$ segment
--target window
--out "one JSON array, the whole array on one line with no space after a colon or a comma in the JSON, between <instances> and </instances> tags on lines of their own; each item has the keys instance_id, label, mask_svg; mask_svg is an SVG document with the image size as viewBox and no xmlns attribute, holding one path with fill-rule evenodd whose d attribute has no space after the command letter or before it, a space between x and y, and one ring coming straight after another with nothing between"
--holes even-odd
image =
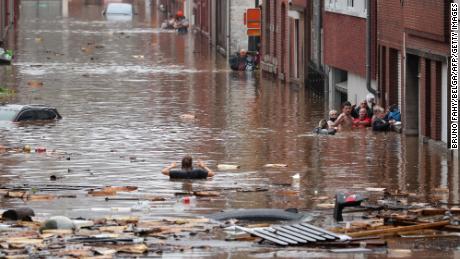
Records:
<instances>
[{"instance_id":1,"label":"window","mask_svg":"<svg viewBox=\"0 0 460 259\"><path fill-rule=\"evenodd\" d=\"M362 18L366 18L366 12L367 8L366 4L367 0L324 0L325 10L329 12L332 12L346 15L358 17Z\"/></svg>"},{"instance_id":2,"label":"window","mask_svg":"<svg viewBox=\"0 0 460 259\"><path fill-rule=\"evenodd\" d=\"M27 121L34 120L36 119L36 115L34 111L30 110L24 112L22 112L19 117L17 121Z\"/></svg>"},{"instance_id":3,"label":"window","mask_svg":"<svg viewBox=\"0 0 460 259\"><path fill-rule=\"evenodd\" d=\"M47 110L39 110L41 111L36 111L36 114L37 120L51 120L56 119L56 115L53 111Z\"/></svg>"}]
</instances>

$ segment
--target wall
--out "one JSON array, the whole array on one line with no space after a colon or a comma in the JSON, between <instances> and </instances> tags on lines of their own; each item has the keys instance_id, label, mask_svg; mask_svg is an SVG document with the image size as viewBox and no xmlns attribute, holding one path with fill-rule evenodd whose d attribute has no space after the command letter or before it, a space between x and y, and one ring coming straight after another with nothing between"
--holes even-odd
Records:
<instances>
[{"instance_id":1,"label":"wall","mask_svg":"<svg viewBox=\"0 0 460 259\"><path fill-rule=\"evenodd\" d=\"M262 30L262 63L261 68L265 71L279 76L281 65L281 52L286 57L285 59L284 66L288 71L290 64L289 52L291 43L290 39L291 35L289 30L291 26L291 21L288 17L289 4L287 0L265 0L263 3L263 8L262 13L263 17ZM284 17L285 30L281 29L283 22L281 17ZM285 12L283 16L282 12L282 7L283 3L285 7L284 10Z\"/></svg>"},{"instance_id":2,"label":"wall","mask_svg":"<svg viewBox=\"0 0 460 259\"><path fill-rule=\"evenodd\" d=\"M321 19L321 12L322 14L321 5L321 0L314 0L312 1L311 22L311 54L309 58L318 66L322 65L322 50L321 46L322 42L321 40L322 34L321 26L322 28Z\"/></svg>"},{"instance_id":3,"label":"wall","mask_svg":"<svg viewBox=\"0 0 460 259\"><path fill-rule=\"evenodd\" d=\"M243 48L248 50L248 39L246 26L244 24L244 14L247 8L255 8L255 1L247 0L231 0L231 9L230 13L231 17L230 23L231 31L231 43L230 53L236 52Z\"/></svg>"},{"instance_id":4,"label":"wall","mask_svg":"<svg viewBox=\"0 0 460 259\"><path fill-rule=\"evenodd\" d=\"M442 70L442 127L442 131L441 140L446 143L447 143L448 123L448 118L447 120L448 114L448 110L447 110L449 105L448 102L448 95L447 97L448 89L448 84L451 82L448 82L448 68L447 63L443 63Z\"/></svg>"},{"instance_id":5,"label":"wall","mask_svg":"<svg viewBox=\"0 0 460 259\"><path fill-rule=\"evenodd\" d=\"M366 78L366 50L366 19L327 11L324 11L323 29L324 31L324 63L330 66L351 72ZM372 77L374 80L376 77L376 50L375 46L376 42L376 38L375 27L372 34L372 41L371 45L372 57L371 61ZM373 19L376 19L375 10L374 11Z\"/></svg>"},{"instance_id":6,"label":"wall","mask_svg":"<svg viewBox=\"0 0 460 259\"><path fill-rule=\"evenodd\" d=\"M359 104L363 99L364 101L368 92L365 86L366 86L366 78L364 78L359 75L354 74L352 73L348 73L348 81L347 85L348 93L348 100L353 104ZM371 86L375 89L377 89L377 81L373 80L371 82Z\"/></svg>"},{"instance_id":7,"label":"wall","mask_svg":"<svg viewBox=\"0 0 460 259\"><path fill-rule=\"evenodd\" d=\"M402 103L403 119L409 122L407 127L409 133L416 132L414 122L411 117L417 114L419 127L418 132L422 135L435 140L447 140L446 132L447 126L447 111L445 107L447 103L447 69L446 60L449 55L449 47L448 40L449 32L448 13L449 1L415 0L377 0L378 11L378 42L381 56L379 65L381 90L383 88L382 103L391 102L391 92L402 92L404 102ZM399 71L391 71L394 63L389 57L388 53L390 49L398 50L402 55L404 60L409 61L408 53L412 59L418 57L420 61L418 65L420 69L418 76L413 74L415 64L403 63ZM415 103L413 99L418 97L414 95L413 89L415 77L418 77L418 88L420 92L419 100ZM405 75L401 78L394 77L396 74ZM416 103L420 107L413 107ZM418 109L418 113L411 112Z\"/></svg>"}]
</instances>

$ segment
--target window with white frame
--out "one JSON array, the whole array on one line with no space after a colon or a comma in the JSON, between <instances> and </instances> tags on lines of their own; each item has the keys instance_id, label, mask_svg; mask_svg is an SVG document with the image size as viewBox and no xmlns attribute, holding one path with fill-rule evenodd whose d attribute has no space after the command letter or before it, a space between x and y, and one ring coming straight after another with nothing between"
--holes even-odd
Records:
<instances>
[{"instance_id":1,"label":"window with white frame","mask_svg":"<svg viewBox=\"0 0 460 259\"><path fill-rule=\"evenodd\" d=\"M366 18L366 14L367 8L366 4L367 0L325 0L325 10L329 12L333 12L357 17Z\"/></svg>"},{"instance_id":2,"label":"window with white frame","mask_svg":"<svg viewBox=\"0 0 460 259\"><path fill-rule=\"evenodd\" d=\"M354 7L354 0L347 0L347 7L352 8Z\"/></svg>"}]
</instances>

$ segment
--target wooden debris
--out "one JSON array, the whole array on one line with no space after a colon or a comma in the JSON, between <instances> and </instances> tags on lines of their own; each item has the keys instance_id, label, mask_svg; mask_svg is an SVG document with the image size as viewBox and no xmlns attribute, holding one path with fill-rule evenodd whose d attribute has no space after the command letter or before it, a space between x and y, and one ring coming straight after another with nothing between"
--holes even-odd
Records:
<instances>
[{"instance_id":1,"label":"wooden debris","mask_svg":"<svg viewBox=\"0 0 460 259\"><path fill-rule=\"evenodd\" d=\"M323 203L321 204L317 204L316 207L318 209L333 209L335 205L334 203Z\"/></svg>"},{"instance_id":2,"label":"wooden debris","mask_svg":"<svg viewBox=\"0 0 460 259\"><path fill-rule=\"evenodd\" d=\"M388 257L393 258L406 258L411 257L412 251L408 249L389 249L388 252Z\"/></svg>"},{"instance_id":3,"label":"wooden debris","mask_svg":"<svg viewBox=\"0 0 460 259\"><path fill-rule=\"evenodd\" d=\"M46 201L53 200L57 198L57 196L53 195L41 194L43 195L30 195L26 196L26 199L30 201Z\"/></svg>"},{"instance_id":4,"label":"wooden debris","mask_svg":"<svg viewBox=\"0 0 460 259\"><path fill-rule=\"evenodd\" d=\"M144 199L150 201L165 201L166 199L167 198L155 196L144 196Z\"/></svg>"},{"instance_id":5,"label":"wooden debris","mask_svg":"<svg viewBox=\"0 0 460 259\"><path fill-rule=\"evenodd\" d=\"M127 226L103 226L105 227L100 227L99 230L103 233L107 232L110 233L123 233L127 228Z\"/></svg>"},{"instance_id":6,"label":"wooden debris","mask_svg":"<svg viewBox=\"0 0 460 259\"><path fill-rule=\"evenodd\" d=\"M422 208L424 209L420 209L410 210L407 212L412 213L423 216L426 216L443 215L447 212L449 212L453 214L460 214L460 209L456 208L449 209L437 208Z\"/></svg>"},{"instance_id":7,"label":"wooden debris","mask_svg":"<svg viewBox=\"0 0 460 259\"><path fill-rule=\"evenodd\" d=\"M138 189L138 187L134 186L108 186L98 190L91 190L87 193L93 196L113 196L117 194L117 192L130 192L134 191Z\"/></svg>"},{"instance_id":8,"label":"wooden debris","mask_svg":"<svg viewBox=\"0 0 460 259\"><path fill-rule=\"evenodd\" d=\"M85 257L90 257L94 255L94 252L90 250L91 249L87 247L83 247L80 249L68 249L60 250L56 255L60 257L65 257L69 256L78 258Z\"/></svg>"},{"instance_id":9,"label":"wooden debris","mask_svg":"<svg viewBox=\"0 0 460 259\"><path fill-rule=\"evenodd\" d=\"M2 240L8 244L10 249L21 249L26 247L27 246L32 245L36 247L43 247L44 241L41 239L34 238L20 237L15 237L11 238L7 238L6 240Z\"/></svg>"},{"instance_id":10,"label":"wooden debris","mask_svg":"<svg viewBox=\"0 0 460 259\"><path fill-rule=\"evenodd\" d=\"M198 192L194 192L193 194L198 197L215 197L220 196L220 193L215 191L196 191Z\"/></svg>"},{"instance_id":11,"label":"wooden debris","mask_svg":"<svg viewBox=\"0 0 460 259\"><path fill-rule=\"evenodd\" d=\"M47 229L42 231L42 237L45 236L58 236L56 235L62 236L69 235L73 234L73 230L69 229Z\"/></svg>"},{"instance_id":12,"label":"wooden debris","mask_svg":"<svg viewBox=\"0 0 460 259\"><path fill-rule=\"evenodd\" d=\"M98 191L94 190L90 190L88 193L89 195L94 196L114 196L118 193L114 190L100 190Z\"/></svg>"},{"instance_id":13,"label":"wooden debris","mask_svg":"<svg viewBox=\"0 0 460 259\"><path fill-rule=\"evenodd\" d=\"M387 189L385 188L378 188L372 187L368 187L364 189L367 191L372 192L383 192Z\"/></svg>"},{"instance_id":14,"label":"wooden debris","mask_svg":"<svg viewBox=\"0 0 460 259\"><path fill-rule=\"evenodd\" d=\"M393 235L397 233L399 233L418 230L435 228L439 228L445 226L449 224L449 221L439 221L441 222L428 223L424 224L420 224L412 226L407 226L390 228L375 230L363 231L361 232L349 233L347 234L351 237L363 237L367 236L388 235Z\"/></svg>"},{"instance_id":15,"label":"wooden debris","mask_svg":"<svg viewBox=\"0 0 460 259\"><path fill-rule=\"evenodd\" d=\"M148 252L148 247L144 244L137 244L133 245L120 245L112 246L112 249L117 250L115 251L121 252L135 254L142 254Z\"/></svg>"},{"instance_id":16,"label":"wooden debris","mask_svg":"<svg viewBox=\"0 0 460 259\"><path fill-rule=\"evenodd\" d=\"M98 255L108 256L112 256L116 254L118 252L114 249L112 249L101 247L95 247L91 249Z\"/></svg>"},{"instance_id":17,"label":"wooden debris","mask_svg":"<svg viewBox=\"0 0 460 259\"><path fill-rule=\"evenodd\" d=\"M371 249L363 248L344 248L342 249L330 249L331 252L336 253L368 253L373 251Z\"/></svg>"},{"instance_id":18,"label":"wooden debris","mask_svg":"<svg viewBox=\"0 0 460 259\"><path fill-rule=\"evenodd\" d=\"M180 118L184 120L193 120L197 117L193 114L182 114L181 116L180 114Z\"/></svg>"},{"instance_id":19,"label":"wooden debris","mask_svg":"<svg viewBox=\"0 0 460 259\"><path fill-rule=\"evenodd\" d=\"M224 164L218 164L217 167L217 169L222 171L229 170L236 170L240 168L240 165Z\"/></svg>"},{"instance_id":20,"label":"wooden debris","mask_svg":"<svg viewBox=\"0 0 460 259\"><path fill-rule=\"evenodd\" d=\"M139 218L137 217L131 216L127 216L129 217L120 217L113 219L116 223L120 225L137 224L139 222Z\"/></svg>"},{"instance_id":21,"label":"wooden debris","mask_svg":"<svg viewBox=\"0 0 460 259\"><path fill-rule=\"evenodd\" d=\"M289 166L286 164L265 164L264 167L269 168L285 168Z\"/></svg>"},{"instance_id":22,"label":"wooden debris","mask_svg":"<svg viewBox=\"0 0 460 259\"><path fill-rule=\"evenodd\" d=\"M268 188L261 187L257 187L253 189L237 189L236 192L265 192L269 190Z\"/></svg>"},{"instance_id":23,"label":"wooden debris","mask_svg":"<svg viewBox=\"0 0 460 259\"><path fill-rule=\"evenodd\" d=\"M27 196L27 192L23 191L8 191L5 196L5 198L21 198L21 199Z\"/></svg>"}]
</instances>

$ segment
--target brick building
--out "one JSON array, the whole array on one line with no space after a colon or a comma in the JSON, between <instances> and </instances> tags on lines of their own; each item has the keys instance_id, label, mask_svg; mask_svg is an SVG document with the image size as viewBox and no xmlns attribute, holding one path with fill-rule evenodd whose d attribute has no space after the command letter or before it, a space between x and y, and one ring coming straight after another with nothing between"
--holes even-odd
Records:
<instances>
[{"instance_id":1,"label":"brick building","mask_svg":"<svg viewBox=\"0 0 460 259\"><path fill-rule=\"evenodd\" d=\"M450 28L449 23L450 1L414 0L377 0L378 16L378 38L380 102L384 105L393 104L399 104L402 109L402 113L404 129L407 134L418 134L439 141L447 142L447 108L448 60L450 53L449 46Z\"/></svg>"},{"instance_id":2,"label":"brick building","mask_svg":"<svg viewBox=\"0 0 460 259\"><path fill-rule=\"evenodd\" d=\"M200 31L203 34L208 37L210 37L210 14L212 1L210 0L194 0L191 8L192 12L192 24L196 30Z\"/></svg>"},{"instance_id":3,"label":"brick building","mask_svg":"<svg viewBox=\"0 0 460 259\"><path fill-rule=\"evenodd\" d=\"M221 53L227 55L232 54L243 48L248 50L248 45L249 39L244 21L244 15L247 9L256 7L258 2L257 0L212 0L210 4L211 8L210 18L211 30L211 35L210 39L212 44L217 47L217 50Z\"/></svg>"},{"instance_id":4,"label":"brick building","mask_svg":"<svg viewBox=\"0 0 460 259\"><path fill-rule=\"evenodd\" d=\"M311 1L294 0L290 1L286 0L265 0L262 6L262 36L261 49L262 54L261 67L262 71L272 74L276 77L287 82L292 82L301 84L305 83L308 65L308 58L310 54L310 5Z\"/></svg>"},{"instance_id":5,"label":"brick building","mask_svg":"<svg viewBox=\"0 0 460 259\"><path fill-rule=\"evenodd\" d=\"M3 0L1 1L0 2L0 42L3 46L6 43L7 39L7 35L12 25L15 25L19 15L19 9L20 1L18 0Z\"/></svg>"},{"instance_id":6,"label":"brick building","mask_svg":"<svg viewBox=\"0 0 460 259\"><path fill-rule=\"evenodd\" d=\"M244 24L244 15L247 9L257 7L258 0L190 0L184 4L186 6L191 5L186 8L190 8L191 25L195 31L199 32L204 36L208 38L210 42L216 49L220 53L224 55L229 55L236 52L240 49L249 49L248 46L249 38L247 34L247 30Z\"/></svg>"},{"instance_id":7,"label":"brick building","mask_svg":"<svg viewBox=\"0 0 460 259\"><path fill-rule=\"evenodd\" d=\"M371 5L371 65L371 90L367 90L366 71L366 43L367 1L363 0L334 0L336 1L325 0L324 5L323 21L324 41L324 62L328 67L328 81L330 108L339 108L341 103L348 100L353 103L358 103L365 99L366 95L377 88L376 75L376 10L375 5Z\"/></svg>"},{"instance_id":8,"label":"brick building","mask_svg":"<svg viewBox=\"0 0 460 259\"><path fill-rule=\"evenodd\" d=\"M164 13L165 17L168 17L170 15L175 15L178 11L182 11L184 15L187 19L189 19L190 24L193 25L195 21L196 10L192 9L197 5L197 2L201 2L201 0L158 0L158 5L159 3L160 8ZM211 1L209 0L202 0L205 1Z\"/></svg>"}]
</instances>

